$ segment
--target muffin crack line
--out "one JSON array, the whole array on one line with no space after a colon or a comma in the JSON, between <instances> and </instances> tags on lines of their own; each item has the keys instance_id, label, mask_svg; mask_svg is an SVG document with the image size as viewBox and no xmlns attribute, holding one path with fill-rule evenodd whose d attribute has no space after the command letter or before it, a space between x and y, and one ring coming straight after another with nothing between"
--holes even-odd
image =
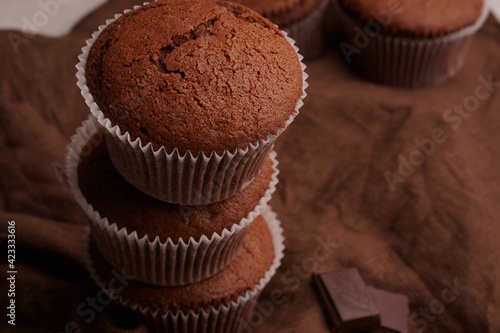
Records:
<instances>
[{"instance_id":1,"label":"muffin crack line","mask_svg":"<svg viewBox=\"0 0 500 333\"><path fill-rule=\"evenodd\" d=\"M160 47L158 60L156 62L151 55L150 57L150 61L155 64L159 70L167 74L178 74L184 79L186 75L182 70L178 69L169 69L166 63L166 58L176 49L180 47L184 44L189 41L193 41L206 36L215 34L212 30L216 23L219 19L219 17L211 19L196 26L188 32L184 34L175 35L171 39L171 44L165 46L161 48Z\"/></svg>"}]
</instances>

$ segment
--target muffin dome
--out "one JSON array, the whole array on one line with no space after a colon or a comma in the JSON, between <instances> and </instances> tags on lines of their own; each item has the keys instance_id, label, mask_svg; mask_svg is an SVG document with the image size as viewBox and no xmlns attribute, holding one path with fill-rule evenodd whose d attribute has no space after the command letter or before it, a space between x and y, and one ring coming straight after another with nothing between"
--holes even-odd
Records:
<instances>
[{"instance_id":1,"label":"muffin dome","mask_svg":"<svg viewBox=\"0 0 500 333\"><path fill-rule=\"evenodd\" d=\"M396 3L392 0L339 0L340 4L353 16L365 22L374 21L379 20L377 13L383 13L392 12L387 24L382 24L386 32L393 34L402 35L412 37L435 37L452 33L475 23L481 16L484 0L464 0L459 2L452 0L423 0L419 1L405 0ZM387 20L384 13L382 20Z\"/></svg>"},{"instance_id":2,"label":"muffin dome","mask_svg":"<svg viewBox=\"0 0 500 333\"><path fill-rule=\"evenodd\" d=\"M89 89L100 109L111 122L130 134L133 139L139 137L144 145L150 141L156 149L164 146L168 152L177 148L181 153L188 150L192 153L231 150L276 133L294 111L302 92L302 70L297 54L281 32L272 23L255 12L238 4L221 1L191 0L160 0L126 13L107 27L99 36L89 52L86 68L86 76Z\"/></svg>"}]
</instances>

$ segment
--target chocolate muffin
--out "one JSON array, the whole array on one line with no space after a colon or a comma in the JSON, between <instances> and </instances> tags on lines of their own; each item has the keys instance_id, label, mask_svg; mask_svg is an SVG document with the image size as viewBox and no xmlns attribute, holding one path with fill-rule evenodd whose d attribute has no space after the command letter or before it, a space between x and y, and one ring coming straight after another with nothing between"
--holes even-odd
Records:
<instances>
[{"instance_id":1,"label":"chocolate muffin","mask_svg":"<svg viewBox=\"0 0 500 333\"><path fill-rule=\"evenodd\" d=\"M306 77L298 55L291 43L271 22L250 9L231 2L198 0L160 0L132 10L100 27L82 50L77 67L78 84L92 113L104 128L111 159L120 174L130 183L141 191L162 201L185 205L204 205L230 198L254 179L279 135L284 131L298 113L305 95Z\"/></svg>"},{"instance_id":2,"label":"chocolate muffin","mask_svg":"<svg viewBox=\"0 0 500 333\"><path fill-rule=\"evenodd\" d=\"M152 242L158 236L161 242L170 239L176 242L181 239L187 244L191 238L198 240L204 235L210 237L215 233L221 234L224 229L230 230L234 224L238 224L243 219L257 206L268 190L274 174L273 160L268 159L254 180L244 189L228 200L201 206L186 206L171 204L157 200L146 195L132 186L119 175L111 162L106 145L104 141L95 148L84 148L85 151L92 151L87 156L82 156L78 168L78 186L86 200L102 217L106 217L110 224L115 223L119 229L126 228L129 233L136 232L139 238L146 236Z\"/></svg>"},{"instance_id":3,"label":"chocolate muffin","mask_svg":"<svg viewBox=\"0 0 500 333\"><path fill-rule=\"evenodd\" d=\"M221 1L191 0L159 0L126 13L104 29L90 49L86 66L86 77L89 90L104 115L134 138L140 138L144 144L151 142L155 149L163 147L169 152L175 149L182 153L188 151L192 153L231 150L265 138L283 127L294 110L302 92L302 70L296 53L280 31L270 22L251 10L237 4Z\"/></svg>"},{"instance_id":4,"label":"chocolate muffin","mask_svg":"<svg viewBox=\"0 0 500 333\"><path fill-rule=\"evenodd\" d=\"M156 287L128 279L120 279L125 282L118 289L115 282L118 272L103 259L92 241L89 247L89 258L87 265L92 276L97 284L109 292L112 287L114 300L131 309L143 317L151 331L165 332L165 331L193 333L223 333L238 332L249 318L260 293L275 273L283 255L283 244L282 231L273 213L265 212L265 219L260 215L249 228L244 244L239 250L234 260L221 272L200 282L180 287Z\"/></svg>"},{"instance_id":5,"label":"chocolate muffin","mask_svg":"<svg viewBox=\"0 0 500 333\"><path fill-rule=\"evenodd\" d=\"M344 30L344 37L339 47L349 66L356 72L371 81L406 88L419 88L443 83L457 75L463 67L469 47L474 35L484 23L489 9L484 0L466 0L457 5L455 1L447 0L431 0L423 2L407 0L397 2L390 0L338 0L338 11Z\"/></svg>"},{"instance_id":6,"label":"chocolate muffin","mask_svg":"<svg viewBox=\"0 0 500 333\"><path fill-rule=\"evenodd\" d=\"M281 29L287 32L290 38L294 39L301 55L303 55L306 60L310 60L320 55L323 47L323 22L324 14L328 1L326 0L277 0L273 1L263 0L233 0L236 2L253 9L277 25Z\"/></svg>"},{"instance_id":7,"label":"chocolate muffin","mask_svg":"<svg viewBox=\"0 0 500 333\"><path fill-rule=\"evenodd\" d=\"M147 196L126 182L116 171L110 160L106 144L102 141L103 130L92 116L77 131L68 149L67 164L68 181L77 201L90 218L90 224L97 246L102 254L112 265L143 282L163 286L183 285L199 281L217 273L225 267L235 255L241 245L248 227L266 206L277 183L277 173L275 153L270 155L254 181L232 198L224 201L202 206L182 206L166 203Z\"/></svg>"},{"instance_id":8,"label":"chocolate muffin","mask_svg":"<svg viewBox=\"0 0 500 333\"><path fill-rule=\"evenodd\" d=\"M190 310L197 311L201 309L208 310L210 306L221 304L227 305L249 290L253 289L264 276L273 261L274 256L273 241L268 227L264 219L260 215L249 227L245 238L235 257L224 270L213 276L202 281L184 286L176 287L158 287L133 281L120 295L123 299L129 299L131 305L137 304L150 307L153 311L160 308L162 312L181 310L185 312ZM108 281L111 277L110 272L113 268L104 260L93 243L91 247L91 255L94 266L101 281Z\"/></svg>"},{"instance_id":9,"label":"chocolate muffin","mask_svg":"<svg viewBox=\"0 0 500 333\"><path fill-rule=\"evenodd\" d=\"M477 22L481 15L483 10L484 0L469 0L461 1L459 7L456 1L450 0L433 0L422 2L423 1L402 0L399 3L391 0L338 0L342 7L354 17L364 23L373 22L379 22L384 32L392 35L421 38L428 38L442 36L452 33L471 25ZM384 16L380 15L384 12Z\"/></svg>"}]
</instances>

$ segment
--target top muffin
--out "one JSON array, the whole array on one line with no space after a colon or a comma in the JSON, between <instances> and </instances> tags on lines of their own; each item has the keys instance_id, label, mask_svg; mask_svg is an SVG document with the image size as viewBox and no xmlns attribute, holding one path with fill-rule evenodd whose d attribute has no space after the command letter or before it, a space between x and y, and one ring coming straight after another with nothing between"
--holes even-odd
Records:
<instances>
[{"instance_id":1,"label":"top muffin","mask_svg":"<svg viewBox=\"0 0 500 333\"><path fill-rule=\"evenodd\" d=\"M190 0L159 0L125 14L104 29L91 48L86 65L86 79L90 92L103 113L111 122L130 134L133 139L139 137L144 145L151 142L156 149L164 146L168 152L177 149L182 153L188 150L192 153L231 150L276 133L294 111L302 92L302 70L297 54L280 31L272 23L255 12L238 4L222 1Z\"/></svg>"},{"instance_id":2,"label":"top muffin","mask_svg":"<svg viewBox=\"0 0 500 333\"><path fill-rule=\"evenodd\" d=\"M389 33L411 37L436 37L452 33L475 23L481 16L484 0L465 0L457 2L456 0L340 0L339 1L342 7L355 17L365 22L373 21L377 21L384 27L384 31Z\"/></svg>"}]
</instances>

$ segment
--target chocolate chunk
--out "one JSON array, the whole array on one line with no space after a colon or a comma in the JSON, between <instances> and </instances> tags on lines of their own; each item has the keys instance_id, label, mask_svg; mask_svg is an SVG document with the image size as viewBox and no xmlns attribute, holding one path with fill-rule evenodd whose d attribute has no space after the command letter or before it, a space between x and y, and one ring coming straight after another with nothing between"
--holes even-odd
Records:
<instances>
[{"instance_id":1,"label":"chocolate chunk","mask_svg":"<svg viewBox=\"0 0 500 333\"><path fill-rule=\"evenodd\" d=\"M341 271L320 273L314 275L314 280L320 294L325 311L335 333L340 332L344 333L355 332L368 332L376 330L380 327L380 313L370 295L364 282L357 269L353 268Z\"/></svg>"},{"instance_id":2,"label":"chocolate chunk","mask_svg":"<svg viewBox=\"0 0 500 333\"><path fill-rule=\"evenodd\" d=\"M393 293L383 290L371 287L368 287L368 292L372 298L375 304L380 311L381 315L381 328L376 331L376 333L408 333L409 302L408 298L404 295Z\"/></svg>"}]
</instances>

